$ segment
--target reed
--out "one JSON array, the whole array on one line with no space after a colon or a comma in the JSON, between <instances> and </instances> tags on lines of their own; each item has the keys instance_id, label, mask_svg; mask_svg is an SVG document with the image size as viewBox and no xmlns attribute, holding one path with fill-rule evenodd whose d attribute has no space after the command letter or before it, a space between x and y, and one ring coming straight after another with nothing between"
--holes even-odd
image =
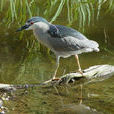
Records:
<instances>
[{"instance_id":1,"label":"reed","mask_svg":"<svg viewBox=\"0 0 114 114\"><path fill-rule=\"evenodd\" d=\"M5 17L7 20L7 24L5 25L10 25L15 22L16 23L19 25L20 23L23 24L25 23L26 19L30 18L30 17L38 15L38 16L42 16L49 20L50 20L51 23L55 21L60 18L66 19L64 24L65 24L69 25L77 23L76 24L79 30L84 32L85 28L85 26L89 26L92 22L93 25L94 20L98 20L100 16L102 8L105 7L105 13L112 13L114 10L114 0L8 0L0 0L0 10L1 14L3 11L4 15L4 19ZM31 47L33 47L34 43L30 43L30 45L29 46L29 42L27 40L27 46L29 49L31 44ZM20 35L20 40L22 40L23 36L23 31ZM38 48L42 49L44 48L40 45L37 45ZM33 37L31 40L33 40L30 42L34 42L34 41ZM47 52L49 52L48 50Z\"/></svg>"},{"instance_id":2,"label":"reed","mask_svg":"<svg viewBox=\"0 0 114 114\"><path fill-rule=\"evenodd\" d=\"M9 21L12 22L16 20L23 22L25 22L25 20L27 17L31 17L37 15L43 16L49 18L50 18L50 22L54 22L57 18L58 17L60 16L63 11L65 11L66 15L67 15L66 19L68 20L68 24L70 23L71 25L74 21L78 21L79 23L79 28L84 28L85 25L90 25L92 20L92 19L96 18L98 21L100 14L100 12L104 4L107 8L106 13L110 11L111 13L114 9L114 1L112 0L96 0L98 1L92 0L56 0L51 0L53 1L48 0L46 1L42 0L36 1L38 0L9 0L11 1L4 0L0 0L0 11L2 12L5 6L9 7L8 8L8 10L6 12L6 18L9 18ZM8 2L9 6L7 6L6 2ZM95 11L96 9L96 13Z\"/></svg>"}]
</instances>

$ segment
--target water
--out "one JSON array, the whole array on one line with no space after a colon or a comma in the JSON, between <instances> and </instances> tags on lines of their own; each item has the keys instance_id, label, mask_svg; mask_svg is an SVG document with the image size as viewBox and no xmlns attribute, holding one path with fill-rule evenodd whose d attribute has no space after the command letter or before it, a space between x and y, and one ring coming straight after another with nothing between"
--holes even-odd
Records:
<instances>
[{"instance_id":1,"label":"water","mask_svg":"<svg viewBox=\"0 0 114 114\"><path fill-rule=\"evenodd\" d=\"M114 77L112 77L103 81L97 82L93 82L82 86L78 85L72 85L57 87L40 87L32 88L25 90L18 90L12 93L6 93L1 91L0 96L3 100L3 106L6 107L7 112L13 114L21 113L36 114L43 114L47 113L54 114L58 113L62 114L63 113L67 114L71 113L78 114L114 114L114 90L113 92L114 86ZM28 53L28 48L26 48L26 40L33 38L32 32L24 32L25 36L22 36L27 38L21 40L19 38L21 33L14 33L15 29L19 27L17 23L11 24L9 28L3 24L3 18L1 18L0 27L0 83L17 84L33 84L42 82L51 78L53 74L55 65L55 57L52 53L49 55L42 53L35 49L32 53ZM80 62L83 69L88 68L89 66L101 64L109 64L114 65L114 38L113 40L114 32L114 15L110 14L103 14L103 10L99 21L95 21L95 24L85 28L85 35L89 38L98 42L100 46L101 51L99 53L93 52L80 55ZM75 59L73 56L66 59L60 59L60 66L57 75L58 77L66 73L73 72L77 70L77 64L75 64ZM61 16L58 20L53 23L58 23L62 24L67 25L64 16ZM70 27L78 28L74 24ZM3 13L1 16L3 17Z\"/></svg>"}]
</instances>

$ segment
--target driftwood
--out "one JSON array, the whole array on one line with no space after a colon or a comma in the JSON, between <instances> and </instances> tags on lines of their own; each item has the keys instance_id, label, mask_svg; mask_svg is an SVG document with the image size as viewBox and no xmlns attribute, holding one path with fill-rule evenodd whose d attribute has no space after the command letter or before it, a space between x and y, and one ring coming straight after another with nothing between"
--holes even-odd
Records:
<instances>
[{"instance_id":1,"label":"driftwood","mask_svg":"<svg viewBox=\"0 0 114 114\"><path fill-rule=\"evenodd\" d=\"M4 84L0 84L0 90L13 90L26 88L31 87L41 86L46 85L46 86L49 85L53 85L68 84L73 82L77 82L77 81L79 82L81 80L86 80L87 83L88 80L99 79L104 79L108 78L113 75L114 75L114 66L110 65L94 65L96 66L88 67L90 68L84 70L83 73L83 77L82 74L78 73L79 72L66 74L62 76L61 76L59 80L49 80L45 82L40 84L36 84L30 85L29 84L23 85L16 85Z\"/></svg>"}]
</instances>

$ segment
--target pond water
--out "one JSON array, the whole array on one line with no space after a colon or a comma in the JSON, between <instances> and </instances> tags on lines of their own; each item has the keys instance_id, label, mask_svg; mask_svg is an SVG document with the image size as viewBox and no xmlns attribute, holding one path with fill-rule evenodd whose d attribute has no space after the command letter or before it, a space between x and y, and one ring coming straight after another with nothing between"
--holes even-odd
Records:
<instances>
[{"instance_id":1,"label":"pond water","mask_svg":"<svg viewBox=\"0 0 114 114\"><path fill-rule=\"evenodd\" d=\"M114 114L114 76L102 81L88 83L88 84L80 86L81 85L72 85L57 87L38 87L27 89L18 90L12 93L8 92L0 92L0 98L7 97L3 101L3 106L7 108L7 113L16 114L22 114L26 113L35 114L48 114L46 113L54 114L58 113L62 114L63 113L67 114L71 113L78 114ZM39 52L36 48L32 53L28 53L28 48L26 48L26 40L29 39L34 38L32 32L22 32L25 34L21 37L27 37L20 40L19 38L21 33L16 33L15 31L19 26L16 20L10 27L5 25L4 19L3 15L5 14L1 13L0 26L0 83L17 84L34 84L42 82L51 78L55 69L55 63L56 65L55 57L52 52L50 55ZM79 55L81 65L83 69L87 68L90 66L101 64L107 64L114 65L114 13L108 14L104 14L103 9L102 11L99 20L94 22L96 24L90 26L86 28L84 34L90 39L94 40L98 42L100 46L100 52L96 53L97 52L87 53ZM78 67L73 56L66 59L61 58L60 62L60 66L57 75L58 77L62 75L67 73L76 71ZM64 16L62 16L53 23L59 23L67 26ZM74 24L70 27L78 28ZM82 99L79 98L82 97Z\"/></svg>"}]
</instances>

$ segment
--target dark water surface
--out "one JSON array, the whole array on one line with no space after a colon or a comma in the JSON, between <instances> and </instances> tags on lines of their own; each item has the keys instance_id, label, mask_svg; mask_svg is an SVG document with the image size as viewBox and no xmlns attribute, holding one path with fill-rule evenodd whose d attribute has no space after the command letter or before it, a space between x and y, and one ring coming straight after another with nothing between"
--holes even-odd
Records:
<instances>
[{"instance_id":1,"label":"dark water surface","mask_svg":"<svg viewBox=\"0 0 114 114\"><path fill-rule=\"evenodd\" d=\"M35 114L48 114L46 113L54 114L58 113L63 114L63 113L67 114L71 113L78 114L114 114L114 77L112 76L111 78L101 81L97 82L93 82L82 86L74 85L65 86L59 87L41 87L33 88L25 90L18 90L12 93L7 93L6 96L7 98L9 95L9 100L3 100L3 106L7 107L8 113L15 114L22 114L26 113ZM17 84L33 84L42 82L51 78L55 69L55 56L51 53L50 55L46 55L41 53L36 49L32 54L28 54L28 50L25 46L26 44L23 39L19 40L19 33L15 33L14 30L20 26L15 22L17 24L11 24L10 27L4 25L3 20L4 20L2 17L0 24L0 83ZM99 43L101 51L99 53L93 52L80 55L80 62L83 69L88 68L89 66L101 64L107 64L114 65L114 13L110 14L105 14L104 16L103 11L99 20L94 22L95 24L85 28L85 34L88 38L96 41ZM57 76L59 76L65 73L73 72L77 70L77 64L75 64L75 59L73 56L66 59L60 59L60 66L58 71ZM64 17L60 17L55 23L67 25ZM22 37L26 37L25 40L28 38L34 38L32 32L24 32L25 35ZM78 28L74 24L70 27ZM0 97L2 97L4 93L2 91ZM82 101L80 98L82 95Z\"/></svg>"}]
</instances>

